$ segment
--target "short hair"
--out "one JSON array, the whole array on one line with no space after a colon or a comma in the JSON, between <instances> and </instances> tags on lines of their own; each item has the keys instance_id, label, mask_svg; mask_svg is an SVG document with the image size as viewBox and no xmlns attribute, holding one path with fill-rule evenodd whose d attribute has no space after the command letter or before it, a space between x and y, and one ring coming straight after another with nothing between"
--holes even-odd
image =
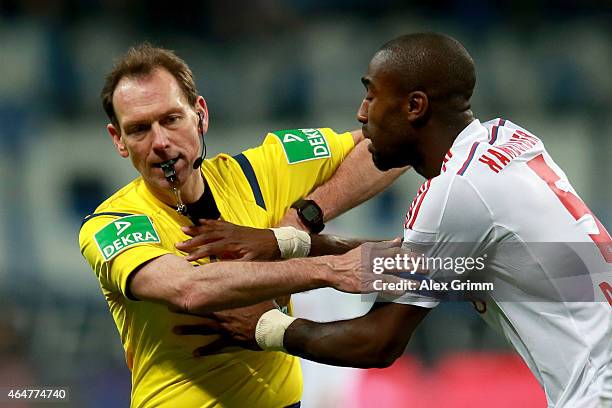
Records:
<instances>
[{"instance_id":1,"label":"short hair","mask_svg":"<svg viewBox=\"0 0 612 408\"><path fill-rule=\"evenodd\" d=\"M127 77L138 77L150 75L154 70L159 68L167 70L177 81L183 93L190 105L195 105L198 95L192 71L184 60L179 57L171 50L153 46L150 43L146 42L130 48L115 64L111 72L106 76L104 85L100 95L103 107L112 124L119 128L119 126L113 104L113 96L115 89L122 78Z\"/></svg>"},{"instance_id":2,"label":"short hair","mask_svg":"<svg viewBox=\"0 0 612 408\"><path fill-rule=\"evenodd\" d=\"M463 45L455 39L447 35L436 33L415 33L398 37L388 42L381 47L378 53L384 53L384 58L389 62L388 66L396 71L401 85L405 91L411 91L414 87L428 92L429 96L434 96L444 99L459 97L468 102L472 95L476 81L476 73L473 59Z\"/></svg>"}]
</instances>

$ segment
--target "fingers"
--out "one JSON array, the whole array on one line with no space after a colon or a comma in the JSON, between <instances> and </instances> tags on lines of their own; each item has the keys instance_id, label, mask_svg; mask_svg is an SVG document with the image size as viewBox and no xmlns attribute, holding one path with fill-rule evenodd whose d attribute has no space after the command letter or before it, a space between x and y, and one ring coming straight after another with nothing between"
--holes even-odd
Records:
<instances>
[{"instance_id":1,"label":"fingers","mask_svg":"<svg viewBox=\"0 0 612 408\"><path fill-rule=\"evenodd\" d=\"M384 245L375 247L361 258L365 261L363 266L365 271L380 274L382 273L391 274L419 273L424 274L428 272L425 266L425 257L423 253L419 253L409 248L405 248L389 241Z\"/></svg>"},{"instance_id":2,"label":"fingers","mask_svg":"<svg viewBox=\"0 0 612 408\"><path fill-rule=\"evenodd\" d=\"M174 334L181 335L213 335L218 334L222 332L222 328L219 322L212 319L205 319L204 318L205 322L193 325L182 325L174 326L172 330Z\"/></svg>"},{"instance_id":3,"label":"fingers","mask_svg":"<svg viewBox=\"0 0 612 408\"><path fill-rule=\"evenodd\" d=\"M416 292L419 287L419 281L393 275L388 275L384 274L382 275L370 275L364 278L362 288L364 293L371 293L375 292L383 296L398 297L409 292Z\"/></svg>"},{"instance_id":4,"label":"fingers","mask_svg":"<svg viewBox=\"0 0 612 408\"><path fill-rule=\"evenodd\" d=\"M217 241L223 238L222 237L204 236L198 236L184 241L178 242L175 245L176 248L184 252L190 252L199 247L203 245Z\"/></svg>"},{"instance_id":5,"label":"fingers","mask_svg":"<svg viewBox=\"0 0 612 408\"><path fill-rule=\"evenodd\" d=\"M359 251L364 259L371 258L374 256L379 256L381 253L386 252L392 254L401 247L401 239L397 238L389 241L373 242L366 242L351 251Z\"/></svg>"},{"instance_id":6,"label":"fingers","mask_svg":"<svg viewBox=\"0 0 612 408\"><path fill-rule=\"evenodd\" d=\"M204 346L197 348L193 351L193 357L199 357L209 355L222 354L221 350L230 347L234 347L238 346L237 342L227 338L222 337Z\"/></svg>"},{"instance_id":7,"label":"fingers","mask_svg":"<svg viewBox=\"0 0 612 408\"><path fill-rule=\"evenodd\" d=\"M223 234L211 232L212 233L203 232L194 234L192 238L179 242L175 244L176 248L185 252L202 245L220 240L226 237ZM182 228L188 228L187 226ZM186 235L191 235L190 233Z\"/></svg>"},{"instance_id":8,"label":"fingers","mask_svg":"<svg viewBox=\"0 0 612 408\"><path fill-rule=\"evenodd\" d=\"M374 250L382 250L396 248L400 248L401 246L401 238L399 237L392 240L376 242L369 242L362 244L365 246L369 246Z\"/></svg>"},{"instance_id":9,"label":"fingers","mask_svg":"<svg viewBox=\"0 0 612 408\"><path fill-rule=\"evenodd\" d=\"M177 244L184 248L196 246L221 239L227 236L231 233L233 229L238 227L225 221L218 220L200 219L199 221L199 225L187 226L181 227L181 230L187 235L194 237L190 239Z\"/></svg>"},{"instance_id":10,"label":"fingers","mask_svg":"<svg viewBox=\"0 0 612 408\"><path fill-rule=\"evenodd\" d=\"M232 245L225 240L220 240L204 245L190 252L188 256L185 259L189 261L192 261L213 255L220 257L227 258L235 258L237 254L234 254L235 250L233 252L229 246Z\"/></svg>"},{"instance_id":11,"label":"fingers","mask_svg":"<svg viewBox=\"0 0 612 408\"><path fill-rule=\"evenodd\" d=\"M182 231L186 234L192 236L192 238L175 244L176 248L184 252L191 254L186 260L192 261L212 255L218 256L225 252L229 252L224 257L233 259L243 257L244 253L236 253L235 249L229 248L229 245L235 244L233 237L237 231L244 233L245 227L238 226L221 220L212 220L200 219L200 225L181 227ZM218 243L216 245L206 246L214 243Z\"/></svg>"},{"instance_id":12,"label":"fingers","mask_svg":"<svg viewBox=\"0 0 612 408\"><path fill-rule=\"evenodd\" d=\"M206 232L208 233L213 232L228 231L232 229L232 227L238 227L237 225L221 220L203 219L199 219L197 225L182 227L181 229L187 233L187 232L194 232L193 236L199 232ZM191 233L187 235L192 235Z\"/></svg>"},{"instance_id":13,"label":"fingers","mask_svg":"<svg viewBox=\"0 0 612 408\"><path fill-rule=\"evenodd\" d=\"M261 315L269 310L279 308L275 300L268 300L253 305L232 309L224 310L212 313L211 313L210 317L218 321L223 322L235 321L238 317L244 321L247 320L251 320L256 323Z\"/></svg>"},{"instance_id":14,"label":"fingers","mask_svg":"<svg viewBox=\"0 0 612 408\"><path fill-rule=\"evenodd\" d=\"M211 253L204 247L199 247L188 254L185 259L188 261L193 261L204 258L211 255Z\"/></svg>"}]
</instances>

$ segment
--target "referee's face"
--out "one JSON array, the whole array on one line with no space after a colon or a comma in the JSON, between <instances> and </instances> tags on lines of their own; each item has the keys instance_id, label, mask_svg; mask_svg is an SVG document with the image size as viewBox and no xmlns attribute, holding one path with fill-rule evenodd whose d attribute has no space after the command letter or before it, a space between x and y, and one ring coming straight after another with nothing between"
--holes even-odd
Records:
<instances>
[{"instance_id":1,"label":"referee's face","mask_svg":"<svg viewBox=\"0 0 612 408\"><path fill-rule=\"evenodd\" d=\"M402 167L410 163L410 142L411 138L409 132L411 127L405 116L405 100L396 89L397 85L392 73L386 67L386 60L377 54L371 61L367 74L361 79L366 89L366 94L359 108L357 115L358 121L362 123L362 132L364 137L371 140L369 150L372 155L373 161L377 168L384 171L393 168Z\"/></svg>"},{"instance_id":2,"label":"referee's face","mask_svg":"<svg viewBox=\"0 0 612 408\"><path fill-rule=\"evenodd\" d=\"M179 187L183 190L196 186L201 180L198 170L193 170L193 164L197 157L200 149L197 111L188 102L175 78L166 70L156 69L149 75L142 77L124 77L118 84L113 95L113 103L119 126L118 130L110 123L108 130L112 137L117 150L122 157L129 157L149 188L154 193L166 194L171 188L160 166L162 162L177 159L174 165ZM198 109L203 112L206 119L205 104L200 96Z\"/></svg>"}]
</instances>

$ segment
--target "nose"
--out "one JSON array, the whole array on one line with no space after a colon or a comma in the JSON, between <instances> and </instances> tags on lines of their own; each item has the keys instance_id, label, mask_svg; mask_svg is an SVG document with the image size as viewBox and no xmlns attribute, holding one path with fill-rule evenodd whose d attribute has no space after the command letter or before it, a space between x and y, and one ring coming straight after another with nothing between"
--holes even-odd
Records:
<instances>
[{"instance_id":1,"label":"nose","mask_svg":"<svg viewBox=\"0 0 612 408\"><path fill-rule=\"evenodd\" d=\"M369 102L365 99L363 99L361 104L357 112L357 119L360 123L365 124L369 121L367 115Z\"/></svg>"},{"instance_id":2,"label":"nose","mask_svg":"<svg viewBox=\"0 0 612 408\"><path fill-rule=\"evenodd\" d=\"M155 152L161 152L169 148L170 144L166 129L156 122L151 125L152 148Z\"/></svg>"}]
</instances>

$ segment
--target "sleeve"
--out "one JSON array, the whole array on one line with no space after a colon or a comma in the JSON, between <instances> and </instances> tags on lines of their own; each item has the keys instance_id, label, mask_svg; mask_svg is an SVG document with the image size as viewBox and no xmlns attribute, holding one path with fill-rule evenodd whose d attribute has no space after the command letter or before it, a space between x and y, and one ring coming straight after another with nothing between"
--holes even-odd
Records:
<instances>
[{"instance_id":1,"label":"sleeve","mask_svg":"<svg viewBox=\"0 0 612 408\"><path fill-rule=\"evenodd\" d=\"M394 303L407 304L430 308L437 306L442 298L448 298L448 288L439 291L429 286L421 286L423 281L448 282L454 279L463 279L467 276L465 267L467 257L476 260L479 256L492 225L490 211L482 198L468 180L458 175L451 178L439 180L432 179L426 189L420 189L406 218L402 247L422 256L425 269L419 276L419 291L407 291L399 297L393 300ZM475 261L469 263L474 268L482 264Z\"/></svg>"},{"instance_id":2,"label":"sleeve","mask_svg":"<svg viewBox=\"0 0 612 408\"><path fill-rule=\"evenodd\" d=\"M273 219L273 224L278 222L294 202L308 194L317 187L329 179L354 146L354 142L350 132L339 134L328 128L319 129L300 129L277 131L268 134L261 146L243 152L253 167L267 207Z\"/></svg>"},{"instance_id":3,"label":"sleeve","mask_svg":"<svg viewBox=\"0 0 612 408\"><path fill-rule=\"evenodd\" d=\"M113 293L119 293L127 298L128 294L127 282L130 274L140 265L150 260L170 252L161 246L160 237L151 218L145 215L128 215L120 218L104 215L90 218L82 225L79 235L79 242L81 253L94 271L103 288Z\"/></svg>"}]
</instances>

